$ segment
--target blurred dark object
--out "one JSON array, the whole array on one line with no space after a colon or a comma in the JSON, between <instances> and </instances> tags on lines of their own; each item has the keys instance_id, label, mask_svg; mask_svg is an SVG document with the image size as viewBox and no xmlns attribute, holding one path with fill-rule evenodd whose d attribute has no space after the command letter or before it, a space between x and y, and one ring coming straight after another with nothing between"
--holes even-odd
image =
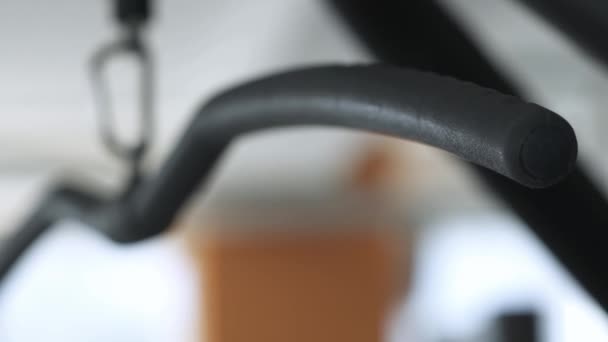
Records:
<instances>
[{"instance_id":1,"label":"blurred dark object","mask_svg":"<svg viewBox=\"0 0 608 342\"><path fill-rule=\"evenodd\" d=\"M578 45L591 55L607 66L608 66L608 41L605 36L608 32L608 1L600 0L518 0L543 17L559 29L570 38L572 42Z\"/></svg>"},{"instance_id":2,"label":"blurred dark object","mask_svg":"<svg viewBox=\"0 0 608 342\"><path fill-rule=\"evenodd\" d=\"M395 65L410 67L442 74L469 81L509 94L516 94L515 86L496 71L494 67L452 18L432 0L413 0L409 1L393 0L381 0L377 1L361 0L328 0L338 11L352 30L373 55L383 62Z\"/></svg>"},{"instance_id":3,"label":"blurred dark object","mask_svg":"<svg viewBox=\"0 0 608 342\"><path fill-rule=\"evenodd\" d=\"M145 24L152 15L152 0L115 0L115 16L119 23L128 26L134 25L137 26Z\"/></svg>"},{"instance_id":4,"label":"blurred dark object","mask_svg":"<svg viewBox=\"0 0 608 342\"><path fill-rule=\"evenodd\" d=\"M498 342L540 342L539 329L540 320L539 315L532 311L527 312L507 313L500 316L496 321L496 328L498 331Z\"/></svg>"},{"instance_id":5,"label":"blurred dark object","mask_svg":"<svg viewBox=\"0 0 608 342\"><path fill-rule=\"evenodd\" d=\"M540 331L541 317L537 312L532 310L528 311L504 312L497 317L486 327L482 328L481 332L465 338L458 338L448 337L440 339L441 342L541 342L541 336Z\"/></svg>"},{"instance_id":6,"label":"blurred dark object","mask_svg":"<svg viewBox=\"0 0 608 342\"><path fill-rule=\"evenodd\" d=\"M432 71L470 81L511 94L518 94L517 87L503 77L458 25L435 1L419 0L406 1L390 0L369 1L363 0L329 0L368 49L379 59L388 63ZM592 181L580 164L564 182L550 188L541 190L530 190L503 177L477 167L473 167L491 190L511 208L549 248L565 267L598 302L604 309L608 311L608 275L604 271L608 253L604 243L608 237L608 203L596 184Z\"/></svg>"}]
</instances>

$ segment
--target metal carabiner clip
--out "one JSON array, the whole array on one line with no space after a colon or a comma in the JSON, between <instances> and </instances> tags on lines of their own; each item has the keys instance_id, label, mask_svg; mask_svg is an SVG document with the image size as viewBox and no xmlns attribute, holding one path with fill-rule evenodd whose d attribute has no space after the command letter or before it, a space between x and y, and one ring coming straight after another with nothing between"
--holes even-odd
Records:
<instances>
[{"instance_id":1,"label":"metal carabiner clip","mask_svg":"<svg viewBox=\"0 0 608 342\"><path fill-rule=\"evenodd\" d=\"M153 135L153 68L150 56L144 44L135 32L130 31L120 39L103 47L93 55L90 66L90 73L94 99L96 105L101 139L108 150L115 156L130 166L131 175L129 181L130 187L134 186L139 180L141 173L141 166L142 160L151 142ZM139 137L131 145L118 138L113 122L115 114L111 99L108 83L104 76L107 67L116 57L125 54L134 57L140 69L138 86L139 90L139 122L140 128Z\"/></svg>"}]
</instances>

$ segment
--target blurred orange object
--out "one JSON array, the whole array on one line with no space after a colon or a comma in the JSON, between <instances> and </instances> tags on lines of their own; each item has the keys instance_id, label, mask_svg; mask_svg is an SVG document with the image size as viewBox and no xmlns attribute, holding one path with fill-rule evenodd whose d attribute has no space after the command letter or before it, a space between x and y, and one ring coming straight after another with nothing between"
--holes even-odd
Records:
<instances>
[{"instance_id":1,"label":"blurred orange object","mask_svg":"<svg viewBox=\"0 0 608 342\"><path fill-rule=\"evenodd\" d=\"M400 165L390 143L382 140L367 145L349 169L348 181L343 188L314 187L274 188L262 187L225 195L219 206L194 221L193 228L202 225L205 229L190 230L188 238L200 270L201 298L201 342L337 342L383 342L391 307L405 292L409 283L411 242L400 217L395 217L390 198L383 195Z\"/></svg>"},{"instance_id":2,"label":"blurred orange object","mask_svg":"<svg viewBox=\"0 0 608 342\"><path fill-rule=\"evenodd\" d=\"M200 249L203 271L203 341L214 342L307 342L311 341L322 342L348 341L353 342L382 342L386 318L397 288L397 257L392 246L394 240L387 235L360 232L355 234L336 234L332 236L312 235L259 236L250 238L236 237L207 240Z\"/></svg>"}]
</instances>

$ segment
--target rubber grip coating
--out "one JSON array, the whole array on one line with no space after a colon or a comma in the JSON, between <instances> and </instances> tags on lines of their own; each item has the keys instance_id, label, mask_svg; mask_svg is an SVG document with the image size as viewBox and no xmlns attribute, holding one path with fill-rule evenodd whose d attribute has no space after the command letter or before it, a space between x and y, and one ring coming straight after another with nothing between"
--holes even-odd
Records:
<instances>
[{"instance_id":1,"label":"rubber grip coating","mask_svg":"<svg viewBox=\"0 0 608 342\"><path fill-rule=\"evenodd\" d=\"M574 133L569 124L558 115L539 106L468 83L428 73L386 66L374 65L370 66L338 66L318 67L283 73L253 81L224 92L214 98L199 110L175 149L157 175L144 184L121 210L125 211L124 224L108 226L107 235L117 242L137 241L160 233L171 223L178 210L210 173L231 142L240 135L276 127L303 125L328 125L362 130L425 143L446 150L531 187L544 187L555 183L568 174L576 159L577 145Z\"/></svg>"},{"instance_id":2,"label":"rubber grip coating","mask_svg":"<svg viewBox=\"0 0 608 342\"><path fill-rule=\"evenodd\" d=\"M492 170L529 187L537 188L550 186L562 179L571 171L577 156L577 142L573 131L569 124L558 115L540 106L469 83L429 73L377 65L348 67L332 66L289 72L251 82L216 97L204 108L196 123L198 136L205 137L219 134L230 138L247 132L281 126L304 125L327 125L353 128L420 142L446 150L464 159Z\"/></svg>"}]
</instances>

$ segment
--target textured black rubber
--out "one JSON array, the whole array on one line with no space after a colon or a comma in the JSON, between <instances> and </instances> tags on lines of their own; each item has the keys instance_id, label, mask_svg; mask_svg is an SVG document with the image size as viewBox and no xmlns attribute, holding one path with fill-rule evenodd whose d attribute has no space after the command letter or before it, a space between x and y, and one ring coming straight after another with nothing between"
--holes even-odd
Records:
<instances>
[{"instance_id":1,"label":"textured black rubber","mask_svg":"<svg viewBox=\"0 0 608 342\"><path fill-rule=\"evenodd\" d=\"M214 133L232 137L250 131L278 126L315 124L341 126L384 134L425 143L453 153L466 160L485 167L532 188L543 188L554 184L571 172L576 159L577 143L573 130L565 120L547 109L475 84L426 72L380 65L368 66L343 66L321 67L281 74L246 84L217 97L204 108L205 113L196 123L201 137Z\"/></svg>"},{"instance_id":2,"label":"textured black rubber","mask_svg":"<svg viewBox=\"0 0 608 342\"><path fill-rule=\"evenodd\" d=\"M275 127L302 125L328 125L367 131L425 143L451 152L460 157L494 171L530 187L545 187L557 182L568 174L575 162L577 151L576 137L570 125L558 115L537 105L472 84L430 73L380 65L366 66L339 66L317 67L283 73L250 82L222 93L203 106L160 173L141 188L127 209L135 215L133 226L141 227L143 231L137 233L132 229L120 229L115 233L107 232L114 240L127 241L153 235L166 228L179 208L213 167L217 159L233 139L243 134Z\"/></svg>"}]
</instances>

